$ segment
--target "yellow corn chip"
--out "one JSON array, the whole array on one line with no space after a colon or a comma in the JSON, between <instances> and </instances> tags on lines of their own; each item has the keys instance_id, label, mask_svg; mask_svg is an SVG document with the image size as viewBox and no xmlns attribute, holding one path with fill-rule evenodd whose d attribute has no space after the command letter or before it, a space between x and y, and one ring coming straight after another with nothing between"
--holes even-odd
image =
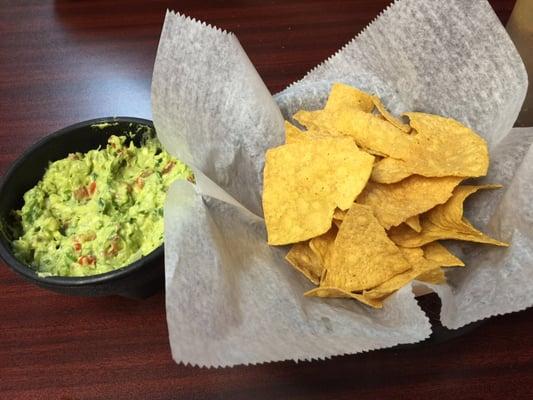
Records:
<instances>
[{"instance_id":1,"label":"yellow corn chip","mask_svg":"<svg viewBox=\"0 0 533 400\"><path fill-rule=\"evenodd\" d=\"M485 140L473 131L455 120L435 115L420 113L404 113L410 118L410 124L415 131L410 135L405 135L412 139L411 151L408 157L389 154L393 159L385 159L376 164L372 176L372 180L382 183L394 183L412 174L416 174L429 177L455 176L462 177L477 177L486 175L489 163L488 150Z\"/></svg>"},{"instance_id":2,"label":"yellow corn chip","mask_svg":"<svg viewBox=\"0 0 533 400\"><path fill-rule=\"evenodd\" d=\"M376 162L372 171L371 180L378 183L389 184L398 182L408 177L413 174L411 167L408 162L407 162L393 158L387 157Z\"/></svg>"},{"instance_id":3,"label":"yellow corn chip","mask_svg":"<svg viewBox=\"0 0 533 400\"><path fill-rule=\"evenodd\" d=\"M324 109L312 111L298 111L293 117L306 131L285 121L285 145L267 151L265 158L263 193L263 207L269 245L294 244L286 256L287 261L318 287L305 293L305 296L351 298L372 307L381 308L386 297L414 280L434 284L446 283L445 267L465 266L463 262L440 243L438 239L456 239L503 246L508 245L479 232L463 215L463 204L468 196L480 189L493 189L496 185L458 186L463 179L486 175L489 162L487 143L477 133L455 120L435 115L414 112L403 114L409 118L409 125L389 112L379 98L344 84L334 83Z\"/></svg>"},{"instance_id":4,"label":"yellow corn chip","mask_svg":"<svg viewBox=\"0 0 533 400\"><path fill-rule=\"evenodd\" d=\"M467 197L480 189L492 189L500 187L499 185L487 185L477 186L465 185L456 188L451 198L444 204L438 206L429 211L421 217L422 232L418 233L403 225L393 228L389 231L389 235L392 240L399 245L405 247L419 247L436 240L445 239L454 239L495 245L500 246L508 246L508 244L492 238L484 234L471 225L463 216L463 203Z\"/></svg>"},{"instance_id":5,"label":"yellow corn chip","mask_svg":"<svg viewBox=\"0 0 533 400\"><path fill-rule=\"evenodd\" d=\"M381 156L389 156L399 158L408 157L410 150L410 137L400 130L389 123L385 120L379 118L375 115L357 109L341 108L333 112L324 110L308 111L299 111L292 117L297 121L308 129L326 133L333 136L349 136L353 138L356 144L369 153Z\"/></svg>"},{"instance_id":6,"label":"yellow corn chip","mask_svg":"<svg viewBox=\"0 0 533 400\"><path fill-rule=\"evenodd\" d=\"M311 129L322 132L328 132L331 134L336 134L331 123L331 117L337 110L345 108L362 111L368 113L372 111L374 107L371 96L353 87L344 84L336 83L333 85L324 110L307 111L301 110L294 114L293 118L309 130Z\"/></svg>"},{"instance_id":7,"label":"yellow corn chip","mask_svg":"<svg viewBox=\"0 0 533 400\"><path fill-rule=\"evenodd\" d=\"M324 111L332 112L345 107L353 109L357 109L368 113L372 111L374 107L372 98L370 95L351 86L339 83L333 83Z\"/></svg>"},{"instance_id":8,"label":"yellow corn chip","mask_svg":"<svg viewBox=\"0 0 533 400\"><path fill-rule=\"evenodd\" d=\"M334 131L330 132L331 126L330 120L330 116L322 110L309 111L301 110L293 115L293 119L303 126L309 131L310 130L321 132L329 134L333 136L339 136L339 134Z\"/></svg>"},{"instance_id":9,"label":"yellow corn chip","mask_svg":"<svg viewBox=\"0 0 533 400\"><path fill-rule=\"evenodd\" d=\"M285 120L285 143L288 144L299 142L305 140L305 133L289 122Z\"/></svg>"},{"instance_id":10,"label":"yellow corn chip","mask_svg":"<svg viewBox=\"0 0 533 400\"><path fill-rule=\"evenodd\" d=\"M406 133L409 133L411 129L410 125L404 123L400 120L392 115L386 108L381 101L378 96L370 96L373 103L385 120L386 120L397 128L401 130Z\"/></svg>"},{"instance_id":11,"label":"yellow corn chip","mask_svg":"<svg viewBox=\"0 0 533 400\"><path fill-rule=\"evenodd\" d=\"M425 258L422 249L418 248L399 248L402 254L408 262L411 268L404 272L395 276L374 288L363 292L364 296L371 299L381 299L389 295L404 286L411 281L418 278L420 275L432 270L439 268L438 264Z\"/></svg>"},{"instance_id":12,"label":"yellow corn chip","mask_svg":"<svg viewBox=\"0 0 533 400\"><path fill-rule=\"evenodd\" d=\"M424 253L424 257L432 261L436 262L439 266L444 267L464 266L465 264L457 257L444 246L436 241L428 244L422 247Z\"/></svg>"},{"instance_id":13,"label":"yellow corn chip","mask_svg":"<svg viewBox=\"0 0 533 400\"><path fill-rule=\"evenodd\" d=\"M285 258L293 267L309 279L313 283L318 285L323 271L323 264L319 258L310 248L308 242L301 242L293 245Z\"/></svg>"},{"instance_id":14,"label":"yellow corn chip","mask_svg":"<svg viewBox=\"0 0 533 400\"><path fill-rule=\"evenodd\" d=\"M374 157L358 149L350 138L328 138L283 145L267 151L264 172L263 207L268 235L268 244L279 245L300 242L325 233L330 229L335 208L348 209L365 186L371 173Z\"/></svg>"},{"instance_id":15,"label":"yellow corn chip","mask_svg":"<svg viewBox=\"0 0 533 400\"><path fill-rule=\"evenodd\" d=\"M372 155L377 156L375 162L380 161L378 160L387 157L387 155L378 151L370 149L364 147L360 147L361 149L362 150Z\"/></svg>"},{"instance_id":16,"label":"yellow corn chip","mask_svg":"<svg viewBox=\"0 0 533 400\"><path fill-rule=\"evenodd\" d=\"M309 247L319 259L323 266L325 262L326 255L331 247L332 247L338 231L338 229L335 225L330 230L324 234L311 239L309 242Z\"/></svg>"},{"instance_id":17,"label":"yellow corn chip","mask_svg":"<svg viewBox=\"0 0 533 400\"><path fill-rule=\"evenodd\" d=\"M453 190L460 182L463 178L453 177L429 178L417 175L413 175L397 183L391 184L381 184L373 182L369 182L364 190L357 198L358 203L367 205L371 207L374 214L384 228L388 229L392 226L396 226L407 220L408 218L422 213L434 207L439 204L445 203L452 195Z\"/></svg>"},{"instance_id":18,"label":"yellow corn chip","mask_svg":"<svg viewBox=\"0 0 533 400\"><path fill-rule=\"evenodd\" d=\"M334 287L350 292L358 291L375 287L396 275L407 270L411 267L398 248L387 236L385 231L373 214L370 207L354 203L347 213L340 227L336 238L326 257L326 268L319 284L324 287Z\"/></svg>"},{"instance_id":19,"label":"yellow corn chip","mask_svg":"<svg viewBox=\"0 0 533 400\"><path fill-rule=\"evenodd\" d=\"M404 286L416 278L419 273L412 269L408 269L408 270L402 273L395 276L374 288L363 292L362 294L365 298L370 299L378 300L383 299Z\"/></svg>"},{"instance_id":20,"label":"yellow corn chip","mask_svg":"<svg viewBox=\"0 0 533 400\"><path fill-rule=\"evenodd\" d=\"M311 297L334 298L352 298L357 300L365 304L375 308L382 308L383 305L381 299L374 299L366 297L365 295L353 293L338 288L332 287L318 287L308 291L303 294L306 296Z\"/></svg>"},{"instance_id":21,"label":"yellow corn chip","mask_svg":"<svg viewBox=\"0 0 533 400\"><path fill-rule=\"evenodd\" d=\"M342 108L333 113L329 114L322 110L323 114L317 120L327 131L352 137L359 146L366 150L375 152L379 155L402 159L406 159L410 157L412 141L409 135L392 125L388 121L383 120L372 114L355 109Z\"/></svg>"},{"instance_id":22,"label":"yellow corn chip","mask_svg":"<svg viewBox=\"0 0 533 400\"><path fill-rule=\"evenodd\" d=\"M316 139L322 139L331 137L332 136L326 133L317 132L313 130L303 131L299 130L298 128L287 121L285 121L285 143L289 144Z\"/></svg>"},{"instance_id":23,"label":"yellow corn chip","mask_svg":"<svg viewBox=\"0 0 533 400\"><path fill-rule=\"evenodd\" d=\"M428 214L429 219L435 224L439 226L444 226L450 223L455 224L463 218L465 200L471 195L482 189L498 189L503 186L496 184L487 184L485 185L464 185L456 187L451 198L444 204L439 207L437 207ZM468 232L469 228L465 231Z\"/></svg>"},{"instance_id":24,"label":"yellow corn chip","mask_svg":"<svg viewBox=\"0 0 533 400\"><path fill-rule=\"evenodd\" d=\"M420 222L419 215L415 215L410 217L405 220L405 224L415 231L418 232L420 232L422 228L421 227Z\"/></svg>"},{"instance_id":25,"label":"yellow corn chip","mask_svg":"<svg viewBox=\"0 0 533 400\"><path fill-rule=\"evenodd\" d=\"M443 269L441 268L435 268L435 269L425 272L417 276L416 280L423 282L434 284L441 284L446 282L446 277Z\"/></svg>"},{"instance_id":26,"label":"yellow corn chip","mask_svg":"<svg viewBox=\"0 0 533 400\"><path fill-rule=\"evenodd\" d=\"M425 258L424 255L423 249L419 248L409 248L399 247L400 251L410 264L415 271L419 273L438 267L438 264Z\"/></svg>"}]
</instances>

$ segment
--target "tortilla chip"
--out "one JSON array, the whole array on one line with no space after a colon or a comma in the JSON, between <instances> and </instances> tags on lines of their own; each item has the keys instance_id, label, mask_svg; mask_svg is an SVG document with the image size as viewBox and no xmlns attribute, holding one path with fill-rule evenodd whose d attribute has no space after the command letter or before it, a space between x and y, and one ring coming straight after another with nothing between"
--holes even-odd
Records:
<instances>
[{"instance_id":1,"label":"tortilla chip","mask_svg":"<svg viewBox=\"0 0 533 400\"><path fill-rule=\"evenodd\" d=\"M363 294L366 298L375 299L382 299L387 296L398 290L421 275L437 268L439 268L438 264L425 258L422 249L418 248L399 248L402 254L408 262L410 266L410 269L393 277L385 282L372 289L364 291Z\"/></svg>"},{"instance_id":2,"label":"tortilla chip","mask_svg":"<svg viewBox=\"0 0 533 400\"><path fill-rule=\"evenodd\" d=\"M375 287L396 275L410 269L410 265L403 256L400 250L387 236L385 231L373 214L370 207L354 203L347 213L340 227L336 238L326 257L326 268L320 282L321 287L332 287L351 292L359 291Z\"/></svg>"},{"instance_id":3,"label":"tortilla chip","mask_svg":"<svg viewBox=\"0 0 533 400\"><path fill-rule=\"evenodd\" d=\"M378 153L379 155L402 159L407 159L411 151L411 137L392 125L387 121L381 119L374 115L355 109L342 108L333 113L322 115L319 121L329 132L333 132L347 136L353 137L357 145L366 150Z\"/></svg>"},{"instance_id":4,"label":"tortilla chip","mask_svg":"<svg viewBox=\"0 0 533 400\"><path fill-rule=\"evenodd\" d=\"M405 258L407 259L414 273L414 277L416 278L422 274L431 271L440 267L437 262L427 259L424 255L424 251L420 248L404 248L400 247L400 250Z\"/></svg>"},{"instance_id":5,"label":"tortilla chip","mask_svg":"<svg viewBox=\"0 0 533 400\"><path fill-rule=\"evenodd\" d=\"M361 111L370 113L374 107L372 99L370 95L351 86L340 83L333 83L327 102L324 108L327 112L332 112L344 107L361 110Z\"/></svg>"},{"instance_id":6,"label":"tortilla chip","mask_svg":"<svg viewBox=\"0 0 533 400\"><path fill-rule=\"evenodd\" d=\"M305 296L352 298L372 307L381 308L386 297L414 280L435 284L447 282L443 267L464 266L463 262L436 240L443 239L457 239L504 246L508 245L479 232L463 215L463 203L467 197L478 190L498 187L494 185L472 186L458 186L463 179L486 175L489 163L488 148L484 139L467 127L450 118L416 112L403 114L409 118L409 125L392 115L378 98L344 84L334 83L324 109L312 111L299 111L292 117L307 130L285 122L285 145L267 151L264 171L263 206L269 245L294 244L286 257L290 264L319 287L307 292Z\"/></svg>"},{"instance_id":7,"label":"tortilla chip","mask_svg":"<svg viewBox=\"0 0 533 400\"><path fill-rule=\"evenodd\" d=\"M285 143L289 144L318 139L330 138L331 136L330 134L318 132L313 130L303 131L299 130L298 128L287 121L285 121Z\"/></svg>"},{"instance_id":8,"label":"tortilla chip","mask_svg":"<svg viewBox=\"0 0 533 400\"><path fill-rule=\"evenodd\" d=\"M423 282L434 284L442 284L446 282L446 277L444 272L442 268L437 268L423 273L419 275L416 279L417 280Z\"/></svg>"},{"instance_id":9,"label":"tortilla chip","mask_svg":"<svg viewBox=\"0 0 533 400\"><path fill-rule=\"evenodd\" d=\"M358 149L350 138L328 138L283 145L267 151L264 172L263 207L268 235L268 244L279 245L300 242L325 233L330 229L335 208L345 209L349 208L357 196L362 191L368 180L372 169L374 157Z\"/></svg>"},{"instance_id":10,"label":"tortilla chip","mask_svg":"<svg viewBox=\"0 0 533 400\"><path fill-rule=\"evenodd\" d=\"M372 155L376 156L375 162L379 161L380 159L388 157L387 156L387 155L378 151L366 148L361 146L360 149Z\"/></svg>"},{"instance_id":11,"label":"tortilla chip","mask_svg":"<svg viewBox=\"0 0 533 400\"><path fill-rule=\"evenodd\" d=\"M334 225L329 231L324 234L311 239L309 242L309 247L319 259L322 265L326 264L325 263L326 255L331 247L332 247L336 237L338 230L338 228Z\"/></svg>"},{"instance_id":12,"label":"tortilla chip","mask_svg":"<svg viewBox=\"0 0 533 400\"><path fill-rule=\"evenodd\" d=\"M444 246L436 241L428 244L422 247L424 253L424 257L432 261L436 262L439 266L444 267L454 267L465 266L465 264L457 257Z\"/></svg>"},{"instance_id":13,"label":"tortilla chip","mask_svg":"<svg viewBox=\"0 0 533 400\"><path fill-rule=\"evenodd\" d=\"M415 215L410 217L405 220L405 224L415 231L418 232L420 232L422 228L421 227L420 222L419 215Z\"/></svg>"},{"instance_id":14,"label":"tortilla chip","mask_svg":"<svg viewBox=\"0 0 533 400\"><path fill-rule=\"evenodd\" d=\"M500 187L499 185L485 185L479 186L465 185L456 187L451 198L444 204L437 206L422 216L421 221L422 231L418 233L404 225L393 228L389 231L389 235L392 240L399 245L405 247L419 247L437 240L444 239L454 239L495 245L498 246L508 246L508 244L489 237L475 228L463 216L463 204L466 198L470 195L481 189L492 189Z\"/></svg>"},{"instance_id":15,"label":"tortilla chip","mask_svg":"<svg viewBox=\"0 0 533 400\"><path fill-rule=\"evenodd\" d=\"M415 279L418 273L412 269L408 269L408 270L391 278L383 283L372 289L363 291L362 295L366 298L375 300L384 299L410 282Z\"/></svg>"},{"instance_id":16,"label":"tortilla chip","mask_svg":"<svg viewBox=\"0 0 533 400\"><path fill-rule=\"evenodd\" d=\"M406 157L389 154L390 158L382 160L375 166L372 176L373 181L381 183L392 183L397 182L412 174L416 174L429 177L455 176L460 177L477 177L486 175L489 162L488 149L485 140L473 131L455 120L435 115L419 113L405 113L410 119L410 124L415 130L411 135L407 135L412 141L410 154Z\"/></svg>"},{"instance_id":17,"label":"tortilla chip","mask_svg":"<svg viewBox=\"0 0 533 400\"><path fill-rule=\"evenodd\" d=\"M453 189L461 182L462 178L454 177L430 178L414 175L397 183L391 184L381 184L373 182L369 182L364 190L357 198L358 203L367 205L371 207L374 214L384 228L388 229L392 226L396 226L407 220L410 217L423 213L439 204L445 203L452 195Z\"/></svg>"},{"instance_id":18,"label":"tortilla chip","mask_svg":"<svg viewBox=\"0 0 533 400\"><path fill-rule=\"evenodd\" d=\"M386 184L390 184L398 182L414 174L413 173L412 170L407 162L393 158L387 157L382 159L375 163L374 167L372 172L371 179L374 182Z\"/></svg>"},{"instance_id":19,"label":"tortilla chip","mask_svg":"<svg viewBox=\"0 0 533 400\"><path fill-rule=\"evenodd\" d=\"M323 265L320 259L311 249L308 242L301 242L293 245L285 258L294 268L300 272L313 283L318 285L323 271Z\"/></svg>"},{"instance_id":20,"label":"tortilla chip","mask_svg":"<svg viewBox=\"0 0 533 400\"><path fill-rule=\"evenodd\" d=\"M288 144L299 142L305 140L305 133L289 122L285 120L285 143Z\"/></svg>"},{"instance_id":21,"label":"tortilla chip","mask_svg":"<svg viewBox=\"0 0 533 400\"><path fill-rule=\"evenodd\" d=\"M378 96L371 96L371 99L374 105L377 109L383 118L393 125L397 128L406 133L410 133L411 129L410 125L404 123L400 120L392 115L386 108L381 101Z\"/></svg>"},{"instance_id":22,"label":"tortilla chip","mask_svg":"<svg viewBox=\"0 0 533 400\"><path fill-rule=\"evenodd\" d=\"M308 291L303 294L306 296L311 297L334 298L352 298L357 300L365 304L375 308L382 308L383 304L380 299L374 299L366 297L365 295L353 293L338 288L332 287L318 287Z\"/></svg>"},{"instance_id":23,"label":"tortilla chip","mask_svg":"<svg viewBox=\"0 0 533 400\"><path fill-rule=\"evenodd\" d=\"M471 195L482 189L498 189L502 188L502 185L494 184L487 184L483 185L464 185L456 187L453 192L453 196L444 204L436 208L429 213L428 216L432 222L439 226L444 226L450 223L458 223L462 225L460 222L463 217L465 200Z\"/></svg>"},{"instance_id":24,"label":"tortilla chip","mask_svg":"<svg viewBox=\"0 0 533 400\"><path fill-rule=\"evenodd\" d=\"M321 110L309 111L301 110L294 114L292 118L307 129L308 131L311 130L322 132L337 136L340 136L334 132L330 133L327 128L329 124L329 117Z\"/></svg>"}]
</instances>

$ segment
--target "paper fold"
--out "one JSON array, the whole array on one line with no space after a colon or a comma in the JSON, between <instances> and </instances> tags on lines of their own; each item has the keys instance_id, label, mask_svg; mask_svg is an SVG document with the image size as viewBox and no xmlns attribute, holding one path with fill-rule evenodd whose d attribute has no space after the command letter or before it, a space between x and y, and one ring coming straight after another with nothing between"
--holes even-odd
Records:
<instances>
[{"instance_id":1,"label":"paper fold","mask_svg":"<svg viewBox=\"0 0 533 400\"><path fill-rule=\"evenodd\" d=\"M261 200L262 173L264 152L281 141L283 129L283 118L274 100L234 35L173 12L167 12L155 61L152 85L152 105L153 119L161 141L167 150L202 173L255 214L262 215Z\"/></svg>"},{"instance_id":2,"label":"paper fold","mask_svg":"<svg viewBox=\"0 0 533 400\"><path fill-rule=\"evenodd\" d=\"M176 361L201 366L226 366L284 360L303 360L316 359L392 346L399 343L413 343L425 339L432 332L427 318L420 310L409 286L389 297L383 310L371 310L354 302L347 302L341 299L304 298L302 294L313 286L284 263L284 249L268 246L265 240L265 228L263 220L237 207L197 193L193 185L185 181L177 181L170 188L165 207L165 254L167 317L173 357Z\"/></svg>"}]
</instances>

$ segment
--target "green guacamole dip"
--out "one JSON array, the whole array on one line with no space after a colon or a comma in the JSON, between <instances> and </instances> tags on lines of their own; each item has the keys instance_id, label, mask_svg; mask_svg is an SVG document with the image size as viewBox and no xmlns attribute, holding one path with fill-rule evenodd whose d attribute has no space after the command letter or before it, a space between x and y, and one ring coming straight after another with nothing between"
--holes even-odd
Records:
<instances>
[{"instance_id":1,"label":"green guacamole dip","mask_svg":"<svg viewBox=\"0 0 533 400\"><path fill-rule=\"evenodd\" d=\"M192 179L192 172L187 166L164 151L156 138L147 138L139 148L131 142L126 146L126 136L111 136L105 149L92 150L84 154L76 153L50 164L42 180L24 195L24 204L21 210L14 211L20 220L20 237L12 242L15 257L31 266L42 276L84 276L104 273L128 265L157 248L163 241L163 207L167 188L176 179Z\"/></svg>"}]
</instances>

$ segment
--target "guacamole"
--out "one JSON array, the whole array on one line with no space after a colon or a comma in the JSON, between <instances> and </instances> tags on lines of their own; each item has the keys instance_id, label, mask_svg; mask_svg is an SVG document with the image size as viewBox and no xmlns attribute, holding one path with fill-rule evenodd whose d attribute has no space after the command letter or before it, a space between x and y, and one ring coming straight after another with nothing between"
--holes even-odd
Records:
<instances>
[{"instance_id":1,"label":"guacamole","mask_svg":"<svg viewBox=\"0 0 533 400\"><path fill-rule=\"evenodd\" d=\"M34 268L42 276L85 276L103 273L123 267L149 253L163 243L163 207L167 188L176 179L192 179L192 172L187 166L164 151L156 138L146 138L141 147L137 147L124 136L110 136L106 148L93 150L86 153L74 153L50 164L43 177L34 188L25 193L23 208L15 211L20 224L20 236L12 243L15 257Z\"/></svg>"}]
</instances>

